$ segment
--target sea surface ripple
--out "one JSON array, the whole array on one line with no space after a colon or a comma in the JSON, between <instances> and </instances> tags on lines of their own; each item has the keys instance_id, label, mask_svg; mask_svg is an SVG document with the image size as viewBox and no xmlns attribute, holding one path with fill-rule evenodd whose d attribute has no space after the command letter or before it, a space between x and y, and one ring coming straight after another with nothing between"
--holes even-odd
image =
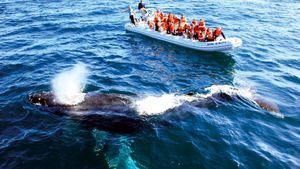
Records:
<instances>
[{"instance_id":1,"label":"sea surface ripple","mask_svg":"<svg viewBox=\"0 0 300 169\"><path fill-rule=\"evenodd\" d=\"M126 11L127 5L137 1L82 0L1 0L0 6L0 168L133 168L242 168L300 168L300 37L300 3L296 0L234 0L230 1L220 0L184 0L146 1L148 7L158 7L164 11L187 15L190 18L205 18L209 27L222 26L227 37L239 37L243 39L243 47L226 53L203 53L171 45L125 31L124 26L129 20ZM97 130L89 131L70 119L43 112L32 107L26 100L29 93L51 90L50 80L58 73L78 62L86 63L91 73L85 92L119 93L134 96L161 95L165 93L186 93L191 91L203 93L204 88L214 85L229 85L249 87L265 99L279 106L282 116L278 116L243 102L230 103L214 108L206 108L184 107L167 113L158 117L169 122L167 126L157 126L153 132L144 132L134 135L121 135Z\"/></svg>"}]
</instances>

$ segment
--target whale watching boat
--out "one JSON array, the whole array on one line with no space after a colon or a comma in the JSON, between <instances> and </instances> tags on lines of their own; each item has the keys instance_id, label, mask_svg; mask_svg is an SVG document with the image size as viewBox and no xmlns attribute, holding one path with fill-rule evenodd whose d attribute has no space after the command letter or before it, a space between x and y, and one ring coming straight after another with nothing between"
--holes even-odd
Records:
<instances>
[{"instance_id":1,"label":"whale watching boat","mask_svg":"<svg viewBox=\"0 0 300 169\"><path fill-rule=\"evenodd\" d=\"M220 51L218 52L228 51L238 47L242 45L242 40L239 38L234 37L228 38L216 38L215 40L211 41L205 41L201 42L198 40L193 39L195 38L188 38L185 36L176 36L172 34L167 34L166 31L156 31L154 28L150 29L149 25L149 21L153 21L154 17L155 9L146 9L153 12L148 12L148 17L146 21L142 19L139 19L142 17L138 16L134 16L136 17L135 22L136 20L136 24L130 23L125 24L125 28L126 30L131 32L136 33L150 37L159 40L173 44L184 47L200 51Z\"/></svg>"}]
</instances>

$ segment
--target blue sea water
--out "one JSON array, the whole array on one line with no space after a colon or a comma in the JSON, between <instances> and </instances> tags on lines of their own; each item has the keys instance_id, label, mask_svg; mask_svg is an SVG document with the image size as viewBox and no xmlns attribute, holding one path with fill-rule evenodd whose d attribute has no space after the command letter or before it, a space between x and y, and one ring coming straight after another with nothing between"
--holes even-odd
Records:
<instances>
[{"instance_id":1,"label":"blue sea water","mask_svg":"<svg viewBox=\"0 0 300 169\"><path fill-rule=\"evenodd\" d=\"M300 168L300 37L300 3L296 0L234 0L230 1L218 0L185 0L145 1L148 7L159 7L161 10L185 15L190 18L205 17L208 26L222 26L227 37L240 37L243 41L242 47L226 53L209 53L199 52L179 47L124 31L124 25L129 21L126 10L127 5L137 1L81 0L1 0L0 5L0 151L0 168L152 168ZM91 74L84 92L117 93L133 96L161 95L167 93L181 93L194 92L203 93L204 88L213 85L229 85L249 87L266 100L278 105L281 112L280 116L241 101L224 104L214 108L183 107L158 116L157 118L169 121L170 125L156 126L155 130L131 135L125 135L96 130L87 130L71 119L55 115L36 109L27 102L27 94L51 90L50 81L61 71L72 66L78 62L86 63Z\"/></svg>"}]
</instances>

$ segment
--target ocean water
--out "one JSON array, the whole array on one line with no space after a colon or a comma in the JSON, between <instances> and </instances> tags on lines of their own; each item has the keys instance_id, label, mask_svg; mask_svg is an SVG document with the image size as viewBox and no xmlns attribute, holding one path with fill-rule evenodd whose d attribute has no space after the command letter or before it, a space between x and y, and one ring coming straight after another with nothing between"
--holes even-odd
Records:
<instances>
[{"instance_id":1,"label":"ocean water","mask_svg":"<svg viewBox=\"0 0 300 169\"><path fill-rule=\"evenodd\" d=\"M146 1L147 7L158 7L163 11L183 14L190 18L205 17L208 27L222 26L227 37L240 37L243 41L243 46L227 53L211 53L199 52L179 47L125 31L123 26L129 21L126 10L128 4L136 3L136 1L80 0L1 0L0 5L0 159L0 168L6 169L13 168L129 168L240 168L300 168L300 37L300 3L296 0L234 0L230 1L218 0L205 1L199 0L184 0ZM222 103L216 107L205 108L188 105L154 116L156 121L167 121L169 125L156 125L154 130L130 134L119 134L96 129L88 130L69 118L55 115L36 108L28 103L27 94L51 90L51 81L58 73L71 67L78 62L86 64L90 72L84 92L115 93L133 97L145 98L149 96L158 96L175 93L182 94L190 92L205 93L205 88L214 85L232 85L238 88L247 88L269 102L277 104L280 109L280 114L271 113L245 101Z\"/></svg>"}]
</instances>

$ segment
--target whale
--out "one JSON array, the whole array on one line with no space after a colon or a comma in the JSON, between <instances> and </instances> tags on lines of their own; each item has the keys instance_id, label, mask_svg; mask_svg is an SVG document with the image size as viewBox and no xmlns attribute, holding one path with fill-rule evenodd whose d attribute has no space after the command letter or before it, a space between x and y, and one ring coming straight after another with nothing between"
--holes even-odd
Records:
<instances>
[{"instance_id":1,"label":"whale","mask_svg":"<svg viewBox=\"0 0 300 169\"><path fill-rule=\"evenodd\" d=\"M53 114L61 116L67 116L74 120L79 122L84 127L91 129L96 128L102 130L116 133L123 134L135 133L144 129L150 129L150 123L147 122L145 117L138 115L136 111L130 106L132 103L127 97L114 94L109 94L89 93L85 94L83 101L75 105L71 105L60 103L56 98L54 92L40 92L42 93L30 94L27 100L32 104L38 106L41 110L53 113Z\"/></svg>"},{"instance_id":2,"label":"whale","mask_svg":"<svg viewBox=\"0 0 300 169\"><path fill-rule=\"evenodd\" d=\"M134 99L125 95L96 93L93 92L84 94L84 98L80 103L72 105L62 103L57 100L54 92L40 92L42 93L29 94L28 99L29 103L36 106L40 109L61 116L67 116L79 122L83 126L90 129L96 128L102 130L122 134L126 134L135 133L149 129L153 129L154 125L150 119L155 115L146 115L139 113L134 105ZM204 97L191 92L183 95L186 99L182 104L189 104L198 107L217 107L219 103L233 102L236 100L248 100L243 95L228 93L220 91ZM279 109L276 104L272 104L262 99L254 98L252 101L258 106L267 111L279 113ZM168 122L164 121L159 124L168 125ZM175 109L175 107L170 109Z\"/></svg>"}]
</instances>

